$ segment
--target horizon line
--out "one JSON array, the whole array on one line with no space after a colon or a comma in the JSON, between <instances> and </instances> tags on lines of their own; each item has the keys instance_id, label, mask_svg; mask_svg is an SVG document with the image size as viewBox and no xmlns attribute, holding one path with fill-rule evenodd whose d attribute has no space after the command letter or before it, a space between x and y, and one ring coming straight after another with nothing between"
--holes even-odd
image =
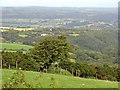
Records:
<instances>
[{"instance_id":1,"label":"horizon line","mask_svg":"<svg viewBox=\"0 0 120 90\"><path fill-rule=\"evenodd\" d=\"M11 7L49 7L53 8L51 7L56 8L118 8L120 6L118 6L114 7L116 6L110 7L103 7L105 6L100 7L90 6L86 7L86 6L77 7L73 6L0 6L1 8L8 7L8 8Z\"/></svg>"}]
</instances>

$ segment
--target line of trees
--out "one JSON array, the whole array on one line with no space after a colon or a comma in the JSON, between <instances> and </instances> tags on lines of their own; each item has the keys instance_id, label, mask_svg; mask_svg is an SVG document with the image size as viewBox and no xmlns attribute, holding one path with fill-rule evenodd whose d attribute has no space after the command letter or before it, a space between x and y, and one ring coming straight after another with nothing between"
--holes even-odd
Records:
<instances>
[{"instance_id":1,"label":"line of trees","mask_svg":"<svg viewBox=\"0 0 120 90\"><path fill-rule=\"evenodd\" d=\"M119 68L111 67L107 65L97 65L93 64L89 65L87 63L79 62L74 63L68 62L61 62L59 66L63 68L64 69L66 69L75 76L77 76L87 78L92 78L106 80L116 81L120 81L120 74L119 76L120 69Z\"/></svg>"},{"instance_id":2,"label":"line of trees","mask_svg":"<svg viewBox=\"0 0 120 90\"><path fill-rule=\"evenodd\" d=\"M60 35L56 36L47 36L42 38L39 42L35 44L34 48L32 49L28 52L19 51L15 52L11 52L4 50L1 52L2 56L2 64L3 68L9 68L16 69L20 68L23 70L40 71L47 72L48 70L50 74L51 73L54 71L54 68L60 68L55 70L58 70L63 71L63 70L70 73L75 76L89 78L103 79L104 80L120 81L120 76L118 73L120 70L119 68L111 67L107 65L101 65L103 66L93 64L89 65L86 63L79 62L75 61L75 59L74 55L72 51L73 46L69 43L64 35ZM51 67L54 67L53 70L50 70ZM60 71L59 73L61 73Z\"/></svg>"}]
</instances>

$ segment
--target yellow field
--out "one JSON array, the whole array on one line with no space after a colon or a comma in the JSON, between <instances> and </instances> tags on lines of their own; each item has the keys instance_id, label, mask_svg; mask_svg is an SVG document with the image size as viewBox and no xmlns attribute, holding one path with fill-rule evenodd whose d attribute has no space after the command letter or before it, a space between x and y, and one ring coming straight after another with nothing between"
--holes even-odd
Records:
<instances>
[{"instance_id":1,"label":"yellow field","mask_svg":"<svg viewBox=\"0 0 120 90\"><path fill-rule=\"evenodd\" d=\"M13 28L13 30L23 31L32 30L35 28Z\"/></svg>"},{"instance_id":2,"label":"yellow field","mask_svg":"<svg viewBox=\"0 0 120 90\"><path fill-rule=\"evenodd\" d=\"M0 27L0 29L10 29L10 27Z\"/></svg>"},{"instance_id":3,"label":"yellow field","mask_svg":"<svg viewBox=\"0 0 120 90\"><path fill-rule=\"evenodd\" d=\"M34 28L20 27L15 28L11 27L0 27L1 31L3 31L7 30L7 31L11 29L19 31L22 31L33 30Z\"/></svg>"}]
</instances>

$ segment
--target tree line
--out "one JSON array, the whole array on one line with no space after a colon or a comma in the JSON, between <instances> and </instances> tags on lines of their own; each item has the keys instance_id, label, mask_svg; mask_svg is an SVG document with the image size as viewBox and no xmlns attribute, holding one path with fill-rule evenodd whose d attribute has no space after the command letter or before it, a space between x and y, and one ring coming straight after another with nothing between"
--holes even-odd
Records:
<instances>
[{"instance_id":1,"label":"tree line","mask_svg":"<svg viewBox=\"0 0 120 90\"><path fill-rule=\"evenodd\" d=\"M107 65L103 65L89 64L81 62L77 62L79 61L75 60L76 59L75 54L73 51L74 45L71 45L67 40L66 36L64 35L60 35L56 36L48 36L41 38L39 42L36 43L32 49L27 52L21 50L14 52L10 52L6 50L4 50L1 52L2 56L2 67L5 68L13 69L17 69L21 68L22 70L39 71L45 72L49 71L49 73L60 73L64 70L65 72L68 72L75 76L87 78L93 78L107 80L116 81L120 81L120 77L118 73L119 71L120 73L120 69L116 67L111 67ZM82 53L78 54L81 55L81 54ZM64 73L66 74L68 73ZM60 69L60 72L59 71Z\"/></svg>"}]
</instances>

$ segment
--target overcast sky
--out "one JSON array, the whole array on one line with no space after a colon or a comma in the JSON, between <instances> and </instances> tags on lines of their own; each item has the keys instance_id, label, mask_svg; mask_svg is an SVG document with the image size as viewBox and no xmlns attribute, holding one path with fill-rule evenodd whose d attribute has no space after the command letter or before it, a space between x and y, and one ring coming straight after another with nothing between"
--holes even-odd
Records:
<instances>
[{"instance_id":1,"label":"overcast sky","mask_svg":"<svg viewBox=\"0 0 120 90\"><path fill-rule=\"evenodd\" d=\"M17 6L41 6L56 7L118 7L118 1L120 0L0 0L0 6L12 6L16 7Z\"/></svg>"}]
</instances>

